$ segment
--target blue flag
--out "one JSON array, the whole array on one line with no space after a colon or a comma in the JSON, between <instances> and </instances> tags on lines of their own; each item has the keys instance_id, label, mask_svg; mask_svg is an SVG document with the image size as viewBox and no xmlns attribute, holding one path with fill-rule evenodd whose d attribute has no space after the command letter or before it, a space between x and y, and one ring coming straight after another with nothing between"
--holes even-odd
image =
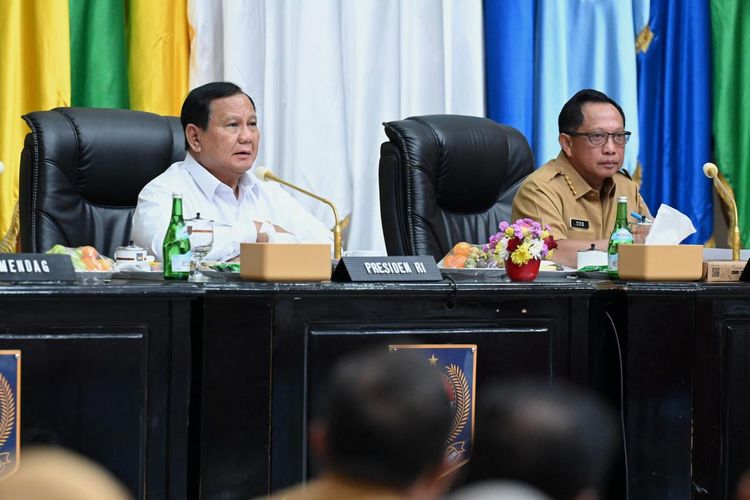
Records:
<instances>
[{"instance_id":1,"label":"blue flag","mask_svg":"<svg viewBox=\"0 0 750 500\"><path fill-rule=\"evenodd\" d=\"M686 242L703 244L711 237L713 230L713 209L711 183L702 172L703 163L711 160L711 22L708 2L701 0L674 2L666 0L651 0L651 11L649 24L639 37L638 74L639 110L641 129L640 162L643 170L641 191L652 212L656 213L660 204L665 203L681 211L691 219L698 232Z\"/></svg>"},{"instance_id":2,"label":"blue flag","mask_svg":"<svg viewBox=\"0 0 750 500\"><path fill-rule=\"evenodd\" d=\"M581 89L592 88L603 92L620 104L624 111L626 119L626 128L634 133L626 148L624 167L632 173L636 167L639 144L639 132L637 96L636 61L634 46L635 5L631 1L615 0L546 0L538 4L537 21L537 65L535 73L536 83L535 130L532 146L537 163L542 164L556 157L560 150L558 139L558 115L564 103Z\"/></svg>"},{"instance_id":3,"label":"blue flag","mask_svg":"<svg viewBox=\"0 0 750 500\"><path fill-rule=\"evenodd\" d=\"M446 449L446 457L453 469L457 468L466 463L470 458L473 440L474 421L475 383L475 374L477 347L475 344L414 344L410 345L392 345L388 347L391 351L408 349L420 350L425 361L442 373L453 413L453 419L450 431L445 443Z\"/></svg>"},{"instance_id":4,"label":"blue flag","mask_svg":"<svg viewBox=\"0 0 750 500\"><path fill-rule=\"evenodd\" d=\"M535 22L536 2L528 0L484 0L484 22L486 89L486 99L487 117L499 123L506 124L516 128L529 140L534 136L533 112L534 100L534 80Z\"/></svg>"},{"instance_id":5,"label":"blue flag","mask_svg":"<svg viewBox=\"0 0 750 500\"><path fill-rule=\"evenodd\" d=\"M496 121L510 125L520 130L529 142L538 166L556 157L559 151L557 119L563 104L578 91L585 88L593 88L606 93L621 105L626 115L626 125L633 135L626 149L624 168L635 172L639 146L636 57L634 46L635 36L644 20L649 0L505 0L485 0L484 7L487 116Z\"/></svg>"},{"instance_id":6,"label":"blue flag","mask_svg":"<svg viewBox=\"0 0 750 500\"><path fill-rule=\"evenodd\" d=\"M17 470L20 451L20 438L19 434L20 424L20 366L21 352L17 350L0 350L0 480Z\"/></svg>"}]
</instances>

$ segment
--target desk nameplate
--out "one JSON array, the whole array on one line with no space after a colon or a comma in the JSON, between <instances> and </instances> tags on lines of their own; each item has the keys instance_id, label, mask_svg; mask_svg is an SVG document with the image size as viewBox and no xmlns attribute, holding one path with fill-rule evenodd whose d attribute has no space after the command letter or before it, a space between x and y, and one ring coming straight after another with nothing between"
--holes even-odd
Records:
<instances>
[{"instance_id":1,"label":"desk nameplate","mask_svg":"<svg viewBox=\"0 0 750 500\"><path fill-rule=\"evenodd\" d=\"M59 254L29 254L25 253L15 254L0 254L0 281L21 282L53 282L76 281L76 276L70 256Z\"/></svg>"},{"instance_id":2,"label":"desk nameplate","mask_svg":"<svg viewBox=\"0 0 750 500\"><path fill-rule=\"evenodd\" d=\"M432 256L385 256L381 257L343 257L335 269L332 280L337 281L368 282L411 282L442 281L443 278Z\"/></svg>"}]
</instances>

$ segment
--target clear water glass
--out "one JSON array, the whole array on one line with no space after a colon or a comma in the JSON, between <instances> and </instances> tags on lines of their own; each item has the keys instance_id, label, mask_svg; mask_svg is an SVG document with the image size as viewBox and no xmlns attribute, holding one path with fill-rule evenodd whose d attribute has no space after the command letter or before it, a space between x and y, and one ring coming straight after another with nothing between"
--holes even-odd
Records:
<instances>
[{"instance_id":1,"label":"clear water glass","mask_svg":"<svg viewBox=\"0 0 750 500\"><path fill-rule=\"evenodd\" d=\"M210 279L202 272L202 261L212 248L214 236L213 220L200 218L200 213L197 213L195 219L189 219L185 221L190 241L192 255L188 280L190 282L205 282Z\"/></svg>"}]
</instances>

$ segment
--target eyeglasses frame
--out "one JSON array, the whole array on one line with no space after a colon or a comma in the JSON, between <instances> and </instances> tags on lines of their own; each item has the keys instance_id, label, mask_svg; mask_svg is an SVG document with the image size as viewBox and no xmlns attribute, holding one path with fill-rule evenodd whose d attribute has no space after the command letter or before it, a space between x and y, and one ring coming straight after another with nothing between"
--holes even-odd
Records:
<instances>
[{"instance_id":1,"label":"eyeglasses frame","mask_svg":"<svg viewBox=\"0 0 750 500\"><path fill-rule=\"evenodd\" d=\"M581 136L585 136L591 145L597 147L603 146L609 142L610 137L612 138L612 142L617 146L625 146L628 142L632 134L630 131L621 131L617 132L563 132L574 137ZM594 143L592 136L597 136L600 135L605 135L606 139L600 144ZM623 136L625 141L621 144L616 141L617 136Z\"/></svg>"}]
</instances>

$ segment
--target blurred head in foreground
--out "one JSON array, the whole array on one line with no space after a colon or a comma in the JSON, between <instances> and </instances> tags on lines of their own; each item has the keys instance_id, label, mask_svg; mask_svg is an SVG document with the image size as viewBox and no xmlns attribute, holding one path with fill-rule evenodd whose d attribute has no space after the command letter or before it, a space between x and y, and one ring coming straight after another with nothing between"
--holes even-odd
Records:
<instances>
[{"instance_id":1,"label":"blurred head in foreground","mask_svg":"<svg viewBox=\"0 0 750 500\"><path fill-rule=\"evenodd\" d=\"M750 500L750 470L743 472L738 481L736 493L735 500Z\"/></svg>"},{"instance_id":2,"label":"blurred head in foreground","mask_svg":"<svg viewBox=\"0 0 750 500\"><path fill-rule=\"evenodd\" d=\"M127 491L106 469L90 460L72 452L60 448L44 446L23 448L17 472L0 482L0 500L133 500Z\"/></svg>"},{"instance_id":3,"label":"blurred head in foreground","mask_svg":"<svg viewBox=\"0 0 750 500\"><path fill-rule=\"evenodd\" d=\"M601 401L590 394L563 384L540 381L504 384L489 387L479 395L474 452L469 467L468 483L501 479L520 481L533 486L552 498L558 500L592 500L597 498L610 467L617 444L617 430L614 417Z\"/></svg>"},{"instance_id":4,"label":"blurred head in foreground","mask_svg":"<svg viewBox=\"0 0 750 500\"><path fill-rule=\"evenodd\" d=\"M366 352L345 359L335 367L328 389L324 415L311 429L312 445L323 461L327 474L400 492L410 491L421 481L429 482L442 473L444 461L444 441L449 431L452 418L448 397L440 373L419 356L407 351L390 352L380 350Z\"/></svg>"}]
</instances>

